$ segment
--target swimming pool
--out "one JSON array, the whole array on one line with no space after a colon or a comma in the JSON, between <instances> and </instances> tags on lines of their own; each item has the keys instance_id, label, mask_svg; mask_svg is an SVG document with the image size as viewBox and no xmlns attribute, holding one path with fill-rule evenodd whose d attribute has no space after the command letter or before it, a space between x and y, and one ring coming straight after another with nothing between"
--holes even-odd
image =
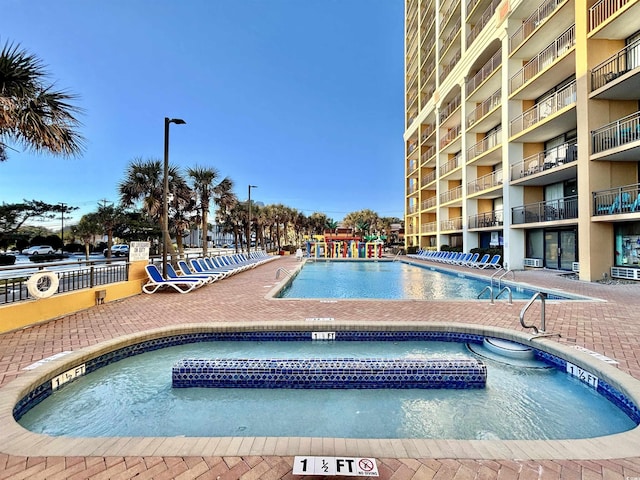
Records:
<instances>
[{"instance_id":1,"label":"swimming pool","mask_svg":"<svg viewBox=\"0 0 640 480\"><path fill-rule=\"evenodd\" d=\"M277 298L379 299L432 300L477 299L490 284L487 279L456 272L450 272L429 266L421 266L401 261L307 261L293 276L277 294ZM530 299L535 291L512 282L502 282L501 286L508 285L514 299ZM555 299L568 299L568 297L550 291L546 298ZM485 291L481 298L490 299L489 292ZM503 292L500 298L508 298L508 292ZM499 291L495 285L493 295L498 295Z\"/></svg>"},{"instance_id":2,"label":"swimming pool","mask_svg":"<svg viewBox=\"0 0 640 480\"><path fill-rule=\"evenodd\" d=\"M634 428L637 423L589 386L555 367L559 360L539 353L536 359L516 362L522 366L507 365L505 357L497 360L481 348L481 336L435 332L421 333L408 331L386 332L336 331L336 341L311 341L313 332L295 331L291 332L252 332L244 335L236 334L193 335L164 340L167 347L156 349L160 344L139 345L138 350L146 352L105 365L50 394L45 400L28 409L20 409L17 413L23 426L35 432L59 436L188 436L192 437L237 436L380 438L503 439L520 440L586 438L622 432ZM225 389L213 388L171 389L171 365L183 358L267 359L280 358L412 358L458 359L475 357L480 352L488 370L487 387L481 390L414 389L350 390ZM638 413L632 410L631 414L638 420ZM86 363L86 370L96 368Z\"/></svg>"}]
</instances>

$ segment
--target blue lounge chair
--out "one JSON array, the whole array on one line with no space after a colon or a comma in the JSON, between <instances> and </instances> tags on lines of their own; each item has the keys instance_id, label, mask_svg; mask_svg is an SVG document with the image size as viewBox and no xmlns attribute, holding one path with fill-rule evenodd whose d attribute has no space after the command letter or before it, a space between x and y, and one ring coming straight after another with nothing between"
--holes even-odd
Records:
<instances>
[{"instance_id":1,"label":"blue lounge chair","mask_svg":"<svg viewBox=\"0 0 640 480\"><path fill-rule=\"evenodd\" d=\"M469 262L468 266L472 268L477 268L478 266L489 262L490 258L490 254L484 254L480 260L477 260L473 262Z\"/></svg>"},{"instance_id":2,"label":"blue lounge chair","mask_svg":"<svg viewBox=\"0 0 640 480\"><path fill-rule=\"evenodd\" d=\"M179 260L178 265L183 275L204 275L211 276L214 280L214 281L225 278L225 274L221 272L205 271L198 271L189 267L185 260Z\"/></svg>"},{"instance_id":3,"label":"blue lounge chair","mask_svg":"<svg viewBox=\"0 0 640 480\"><path fill-rule=\"evenodd\" d=\"M150 294L154 293L161 288L166 287L172 288L180 293L187 293L203 285L202 280L192 279L164 279L161 273L155 265L151 264L145 266L148 277L148 282L141 288L145 293Z\"/></svg>"},{"instance_id":4,"label":"blue lounge chair","mask_svg":"<svg viewBox=\"0 0 640 480\"><path fill-rule=\"evenodd\" d=\"M205 275L187 274L178 275L178 274L170 263L167 263L166 269L167 273L167 277L173 279L193 279L200 280L204 284L212 283L217 278L209 275Z\"/></svg>"},{"instance_id":5,"label":"blue lounge chair","mask_svg":"<svg viewBox=\"0 0 640 480\"><path fill-rule=\"evenodd\" d=\"M473 254L468 254L471 256L465 261L460 263L460 265L468 267L470 266L477 261L479 257L479 253L475 253Z\"/></svg>"},{"instance_id":6,"label":"blue lounge chair","mask_svg":"<svg viewBox=\"0 0 640 480\"><path fill-rule=\"evenodd\" d=\"M501 255L497 254L492 257L490 261L482 264L478 264L477 267L481 269L490 268L492 268L499 269L503 267L500 264Z\"/></svg>"}]
</instances>

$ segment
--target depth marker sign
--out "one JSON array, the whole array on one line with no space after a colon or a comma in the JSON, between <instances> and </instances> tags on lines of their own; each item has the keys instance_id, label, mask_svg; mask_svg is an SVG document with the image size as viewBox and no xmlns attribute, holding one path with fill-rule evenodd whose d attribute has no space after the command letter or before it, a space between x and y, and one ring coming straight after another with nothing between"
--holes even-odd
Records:
<instances>
[{"instance_id":1,"label":"depth marker sign","mask_svg":"<svg viewBox=\"0 0 640 480\"><path fill-rule=\"evenodd\" d=\"M302 456L296 456L294 460L293 475L357 476L379 477L377 468L376 459L372 458L338 457L324 457Z\"/></svg>"}]
</instances>

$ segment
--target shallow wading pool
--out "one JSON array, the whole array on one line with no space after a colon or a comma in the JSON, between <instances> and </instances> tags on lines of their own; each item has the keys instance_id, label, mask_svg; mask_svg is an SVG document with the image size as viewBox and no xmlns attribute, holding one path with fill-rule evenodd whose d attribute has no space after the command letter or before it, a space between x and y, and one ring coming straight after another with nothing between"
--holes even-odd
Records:
<instances>
[{"instance_id":1,"label":"shallow wading pool","mask_svg":"<svg viewBox=\"0 0 640 480\"><path fill-rule=\"evenodd\" d=\"M405 332L433 335L445 334L457 339L473 336L505 339L536 348L546 359L556 363L555 368L564 370L571 364L584 379L595 377L599 380L598 391L608 390L616 403L626 409L626 417L637 418L637 406L640 402L640 382L589 354L562 346L552 340L534 339L521 333L498 328L460 324L396 321L352 324L304 322L274 322L262 324L259 329L251 323L203 324L166 328L120 338L35 364L32 369L0 389L0 418L3 423L3 434L0 438L0 451L16 455L143 455L175 455L177 451L184 455L295 455L322 454L441 457L452 458L582 458L589 459L630 457L640 452L640 432L638 426L616 434L573 440L503 440L489 430L479 436L483 440L458 440L454 438L378 438L350 440L328 430L327 437L281 436L251 436L240 433L226 436L189 437L183 433L176 436L111 436L91 437L78 434L55 436L30 432L16 422L14 415L20 417L32 407L51 395L51 385L77 374L79 378L68 383L56 393L62 394L74 387L74 383L90 378L82 375L101 367L117 366L117 361L139 353L157 350L171 345L188 347L194 336L259 334L282 337L282 333L301 332L310 338L315 333L361 332L365 335ZM580 409L574 409L573 422L589 421ZM380 421L379 414L372 414L366 422L373 423ZM315 416L305 417L305 423L313 422ZM459 424L454 415L449 422ZM87 404L83 408L90 409L93 405ZM567 379L572 385L576 379Z\"/></svg>"}]
</instances>

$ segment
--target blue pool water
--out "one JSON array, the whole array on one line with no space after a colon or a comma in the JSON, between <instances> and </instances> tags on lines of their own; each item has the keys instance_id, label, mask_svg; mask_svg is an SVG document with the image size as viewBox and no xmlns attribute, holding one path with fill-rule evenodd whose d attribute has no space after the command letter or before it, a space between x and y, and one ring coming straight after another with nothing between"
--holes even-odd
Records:
<instances>
[{"instance_id":1,"label":"blue pool water","mask_svg":"<svg viewBox=\"0 0 640 480\"><path fill-rule=\"evenodd\" d=\"M488 372L487 388L468 390L296 390L284 389L172 388L171 372L173 363L185 358L363 358L377 357L400 358L477 358L464 343L424 341L345 341L323 342L301 341L255 341L251 340L191 343L139 354L107 365L70 383L27 411L19 421L26 429L51 435L87 436L276 436L296 437L500 439L572 439L605 435L628 430L637 426L628 416L584 383L538 360L528 364L530 368L513 367L484 357Z\"/></svg>"},{"instance_id":2,"label":"blue pool water","mask_svg":"<svg viewBox=\"0 0 640 480\"><path fill-rule=\"evenodd\" d=\"M420 267L403 262L308 262L285 288L278 294L282 298L338 298L412 299L425 300L470 299L476 299L488 283L482 280L460 274L453 274L434 269ZM511 287L513 299L529 299L536 292L518 287ZM490 294L486 291L481 298L488 299ZM501 298L508 298L506 291Z\"/></svg>"}]
</instances>

